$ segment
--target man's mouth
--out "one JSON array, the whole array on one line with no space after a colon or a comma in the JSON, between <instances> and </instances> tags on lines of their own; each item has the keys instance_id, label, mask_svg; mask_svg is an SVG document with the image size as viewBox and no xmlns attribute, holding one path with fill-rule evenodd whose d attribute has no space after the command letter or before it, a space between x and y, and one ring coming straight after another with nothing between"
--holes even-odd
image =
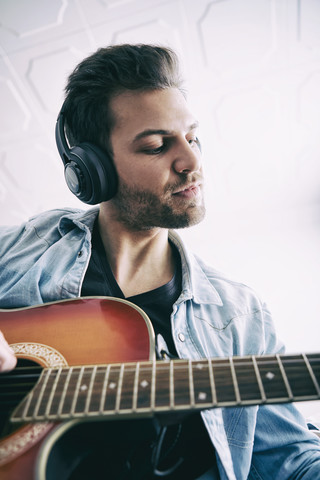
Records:
<instances>
[{"instance_id":1,"label":"man's mouth","mask_svg":"<svg viewBox=\"0 0 320 480\"><path fill-rule=\"evenodd\" d=\"M199 183L193 183L193 184L183 187L179 190L173 193L174 196L182 198L192 198L200 194L201 188L201 184Z\"/></svg>"}]
</instances>

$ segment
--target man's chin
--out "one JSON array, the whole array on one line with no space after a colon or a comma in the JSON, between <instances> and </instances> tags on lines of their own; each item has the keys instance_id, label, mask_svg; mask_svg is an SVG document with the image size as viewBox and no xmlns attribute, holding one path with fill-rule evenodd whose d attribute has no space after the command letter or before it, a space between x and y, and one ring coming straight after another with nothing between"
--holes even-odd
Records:
<instances>
[{"instance_id":1,"label":"man's chin","mask_svg":"<svg viewBox=\"0 0 320 480\"><path fill-rule=\"evenodd\" d=\"M174 229L181 229L186 228L197 225L204 219L206 211L204 206L197 207L189 208L185 213L178 215L172 217L171 219L167 218L167 228Z\"/></svg>"}]
</instances>

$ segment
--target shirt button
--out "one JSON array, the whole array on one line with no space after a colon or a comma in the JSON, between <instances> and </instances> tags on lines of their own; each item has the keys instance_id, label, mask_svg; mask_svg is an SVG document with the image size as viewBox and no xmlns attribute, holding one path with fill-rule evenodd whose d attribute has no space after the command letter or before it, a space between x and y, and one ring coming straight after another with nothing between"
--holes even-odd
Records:
<instances>
[{"instance_id":1,"label":"shirt button","mask_svg":"<svg viewBox=\"0 0 320 480\"><path fill-rule=\"evenodd\" d=\"M80 258L81 257L83 253L82 250L78 252L78 257Z\"/></svg>"},{"instance_id":2,"label":"shirt button","mask_svg":"<svg viewBox=\"0 0 320 480\"><path fill-rule=\"evenodd\" d=\"M186 341L185 340L185 335L183 333L179 333L178 336L179 340L182 342Z\"/></svg>"}]
</instances>

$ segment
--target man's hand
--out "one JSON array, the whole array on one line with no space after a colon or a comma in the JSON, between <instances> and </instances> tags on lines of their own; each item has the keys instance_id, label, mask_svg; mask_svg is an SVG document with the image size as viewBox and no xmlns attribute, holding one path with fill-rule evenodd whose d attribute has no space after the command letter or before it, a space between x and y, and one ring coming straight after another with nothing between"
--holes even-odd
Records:
<instances>
[{"instance_id":1,"label":"man's hand","mask_svg":"<svg viewBox=\"0 0 320 480\"><path fill-rule=\"evenodd\" d=\"M16 365L17 361L17 359L13 351L5 339L1 331L0 332L0 372L8 371L13 369Z\"/></svg>"}]
</instances>

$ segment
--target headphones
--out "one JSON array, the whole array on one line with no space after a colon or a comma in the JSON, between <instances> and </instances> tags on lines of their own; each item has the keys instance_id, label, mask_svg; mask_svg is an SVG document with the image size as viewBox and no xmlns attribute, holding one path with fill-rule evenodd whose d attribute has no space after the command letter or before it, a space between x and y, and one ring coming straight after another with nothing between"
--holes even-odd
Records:
<instances>
[{"instance_id":1,"label":"headphones","mask_svg":"<svg viewBox=\"0 0 320 480\"><path fill-rule=\"evenodd\" d=\"M55 133L56 142L59 153L64 165L64 173L66 182L71 192L86 204L94 205L110 199L115 195L117 188L117 174L111 157L105 152L94 144L87 142L81 143L73 147L69 147L65 133L65 125L64 103L57 118Z\"/></svg>"}]
</instances>

